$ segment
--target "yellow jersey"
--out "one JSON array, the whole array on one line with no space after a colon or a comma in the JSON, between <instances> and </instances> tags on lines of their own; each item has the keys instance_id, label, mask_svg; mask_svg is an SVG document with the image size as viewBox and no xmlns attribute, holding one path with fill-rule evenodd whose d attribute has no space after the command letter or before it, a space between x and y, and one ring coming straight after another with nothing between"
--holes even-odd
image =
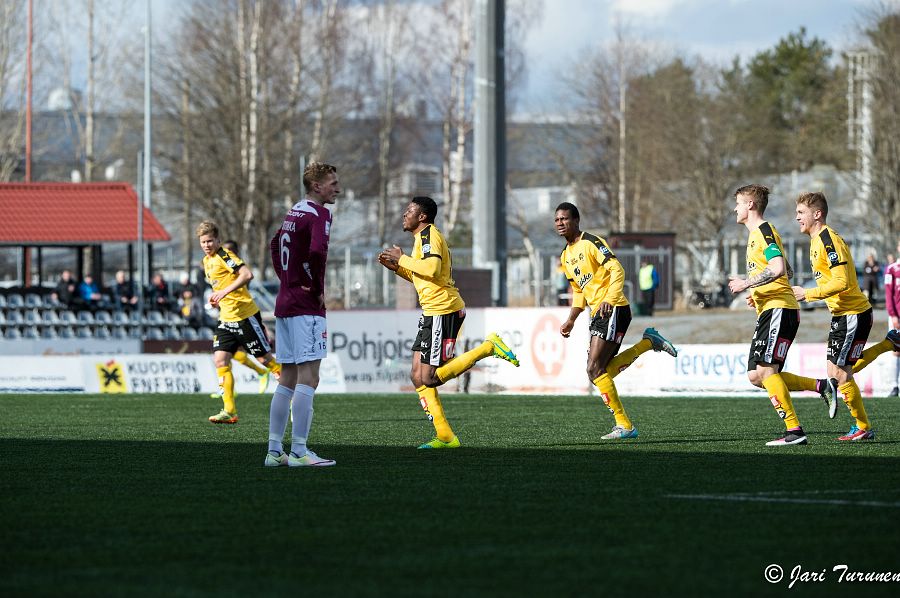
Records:
<instances>
[{"instance_id":1,"label":"yellow jersey","mask_svg":"<svg viewBox=\"0 0 900 598\"><path fill-rule=\"evenodd\" d=\"M410 255L403 254L398 262L397 274L412 282L416 290L420 304L425 316L445 315L464 309L465 305L452 278L452 266L449 248L443 236L433 224L430 224L414 235L414 245Z\"/></svg>"},{"instance_id":2,"label":"yellow jersey","mask_svg":"<svg viewBox=\"0 0 900 598\"><path fill-rule=\"evenodd\" d=\"M214 291L220 291L235 281L239 269L244 266L244 262L234 254L221 246L213 256L203 256L203 265L206 278ZM219 319L224 322L233 322L245 319L257 313L259 309L253 300L247 286L245 285L226 295L219 303Z\"/></svg>"},{"instance_id":3,"label":"yellow jersey","mask_svg":"<svg viewBox=\"0 0 900 598\"><path fill-rule=\"evenodd\" d=\"M606 302L615 307L630 305L624 294L625 271L603 238L583 231L578 240L572 244L567 244L562 253L560 260L573 291L572 306L582 308L589 306L592 317L597 311L601 303Z\"/></svg>"},{"instance_id":4,"label":"yellow jersey","mask_svg":"<svg viewBox=\"0 0 900 598\"><path fill-rule=\"evenodd\" d=\"M859 286L855 267L848 247L842 238L832 229L826 225L818 234L811 238L810 249L810 260L816 283L816 288L806 290L806 301L824 300L832 314L836 316L858 314L871 309L871 305Z\"/></svg>"},{"instance_id":5,"label":"yellow jersey","mask_svg":"<svg viewBox=\"0 0 900 598\"><path fill-rule=\"evenodd\" d=\"M764 221L754 230L749 235L746 253L748 278L758 275L765 269L771 259L780 256L785 259L786 272L789 267L787 261L780 236L771 224ZM766 310L778 308L799 309L799 304L794 296L786 273L769 283L749 289L758 315Z\"/></svg>"}]
</instances>

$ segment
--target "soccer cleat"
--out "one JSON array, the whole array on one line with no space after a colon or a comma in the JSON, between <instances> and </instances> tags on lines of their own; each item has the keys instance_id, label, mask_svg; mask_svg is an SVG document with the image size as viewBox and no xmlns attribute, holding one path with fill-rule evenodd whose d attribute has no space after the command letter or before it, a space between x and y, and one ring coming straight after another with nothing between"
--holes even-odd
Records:
<instances>
[{"instance_id":1,"label":"soccer cleat","mask_svg":"<svg viewBox=\"0 0 900 598\"><path fill-rule=\"evenodd\" d=\"M273 455L272 452L268 452L264 461L264 466L269 467L288 466L288 455L282 452L277 456Z\"/></svg>"},{"instance_id":2,"label":"soccer cleat","mask_svg":"<svg viewBox=\"0 0 900 598\"><path fill-rule=\"evenodd\" d=\"M838 440L843 441L875 440L875 430L861 430L858 426L854 424L846 435L839 437Z\"/></svg>"},{"instance_id":3,"label":"soccer cleat","mask_svg":"<svg viewBox=\"0 0 900 598\"><path fill-rule=\"evenodd\" d=\"M900 396L900 389L896 385L895 388L894 386L890 392L889 391L888 397L896 397Z\"/></svg>"},{"instance_id":4,"label":"soccer cleat","mask_svg":"<svg viewBox=\"0 0 900 598\"><path fill-rule=\"evenodd\" d=\"M288 456L287 463L289 467L324 467L337 465L335 460L322 458L317 455L311 450L308 450L304 455L299 457L292 453Z\"/></svg>"},{"instance_id":5,"label":"soccer cleat","mask_svg":"<svg viewBox=\"0 0 900 598\"><path fill-rule=\"evenodd\" d=\"M238 415L227 412L224 409L217 414L209 417L208 419L211 423L218 424L234 424L238 422Z\"/></svg>"},{"instance_id":6,"label":"soccer cleat","mask_svg":"<svg viewBox=\"0 0 900 598\"><path fill-rule=\"evenodd\" d=\"M665 338L654 328L648 326L641 337L644 339L650 340L653 350L658 352L661 351L665 352L675 357L677 357L678 352L672 343Z\"/></svg>"},{"instance_id":7,"label":"soccer cleat","mask_svg":"<svg viewBox=\"0 0 900 598\"><path fill-rule=\"evenodd\" d=\"M801 427L796 430L786 430L781 437L766 443L766 446L783 446L792 445L807 444L808 439Z\"/></svg>"},{"instance_id":8,"label":"soccer cleat","mask_svg":"<svg viewBox=\"0 0 900 598\"><path fill-rule=\"evenodd\" d=\"M900 351L900 330L893 329L887 332L886 339L889 340L894 346L894 351Z\"/></svg>"},{"instance_id":9,"label":"soccer cleat","mask_svg":"<svg viewBox=\"0 0 900 598\"><path fill-rule=\"evenodd\" d=\"M600 437L605 440L619 439L638 438L638 433L636 427L628 428L617 425L611 430L611 432Z\"/></svg>"},{"instance_id":10,"label":"soccer cleat","mask_svg":"<svg viewBox=\"0 0 900 598\"><path fill-rule=\"evenodd\" d=\"M220 392L213 392L215 393L210 393L209 397L212 399L217 399L221 400L223 396L224 395Z\"/></svg>"},{"instance_id":11,"label":"soccer cleat","mask_svg":"<svg viewBox=\"0 0 900 598\"><path fill-rule=\"evenodd\" d=\"M485 339L493 344L493 356L507 361L511 363L516 367L519 367L520 363L516 356L500 337L497 333L490 333Z\"/></svg>"},{"instance_id":12,"label":"soccer cleat","mask_svg":"<svg viewBox=\"0 0 900 598\"><path fill-rule=\"evenodd\" d=\"M430 441L419 446L418 449L452 449L461 447L458 437L455 434L450 441L445 442L436 437Z\"/></svg>"},{"instance_id":13,"label":"soccer cleat","mask_svg":"<svg viewBox=\"0 0 900 598\"><path fill-rule=\"evenodd\" d=\"M838 392L837 387L837 380L833 378L816 379L816 387L828 410L829 418L834 419L836 415L837 409Z\"/></svg>"},{"instance_id":14,"label":"soccer cleat","mask_svg":"<svg viewBox=\"0 0 900 598\"><path fill-rule=\"evenodd\" d=\"M266 372L259 376L259 394L264 394L268 387L270 377L270 373L267 369Z\"/></svg>"}]
</instances>

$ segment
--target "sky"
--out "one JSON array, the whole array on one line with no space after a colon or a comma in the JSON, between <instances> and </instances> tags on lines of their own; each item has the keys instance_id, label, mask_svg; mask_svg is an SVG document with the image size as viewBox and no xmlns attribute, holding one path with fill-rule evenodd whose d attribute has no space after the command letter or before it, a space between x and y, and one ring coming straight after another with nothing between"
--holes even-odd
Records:
<instances>
[{"instance_id":1,"label":"sky","mask_svg":"<svg viewBox=\"0 0 900 598\"><path fill-rule=\"evenodd\" d=\"M745 60L762 50L770 48L787 35L805 26L809 36L823 38L835 51L852 47L857 38L858 24L865 20L865 12L878 4L900 5L900 0L543 0L542 14L526 35L524 47L528 69L524 88L516 92L517 101L510 111L513 118L554 115L562 104L560 100L565 91L561 86L559 73L564 72L589 50L609 43L615 38L614 24L619 17L631 36L656 47L663 47L686 57L701 56L705 61L727 65L736 54ZM180 0L152 0L155 38L165 29ZM146 13L144 1L135 1L128 11L128 28L140 36ZM80 80L84 61L76 59L75 82ZM515 0L507 0L507 12L514 9ZM432 3L436 0L407 0L413 3ZM378 0L353 0L364 3Z\"/></svg>"},{"instance_id":2,"label":"sky","mask_svg":"<svg viewBox=\"0 0 900 598\"><path fill-rule=\"evenodd\" d=\"M537 114L546 113L558 99L557 73L566 70L586 48L597 47L614 39L613 24L618 14L629 32L639 39L666 46L686 56L700 55L707 61L726 64L737 54L746 59L760 51L772 47L782 38L805 27L809 37L820 37L836 50L851 47L855 40L857 25L863 20L867 9L878 4L879 0L544 0L543 16L526 37L525 52L529 68L527 84L521 95L517 111ZM888 5L900 0L887 0Z\"/></svg>"}]
</instances>

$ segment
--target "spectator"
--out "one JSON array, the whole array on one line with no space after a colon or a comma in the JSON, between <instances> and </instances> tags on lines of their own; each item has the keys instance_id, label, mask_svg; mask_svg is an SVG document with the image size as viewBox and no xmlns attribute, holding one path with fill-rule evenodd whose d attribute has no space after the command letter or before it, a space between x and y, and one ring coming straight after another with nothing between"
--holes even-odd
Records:
<instances>
[{"instance_id":1,"label":"spectator","mask_svg":"<svg viewBox=\"0 0 900 598\"><path fill-rule=\"evenodd\" d=\"M78 293L83 304L87 309L94 310L102 306L103 302L103 297L97 284L93 279L92 275L88 274L84 278L78 288Z\"/></svg>"},{"instance_id":2,"label":"spectator","mask_svg":"<svg viewBox=\"0 0 900 598\"><path fill-rule=\"evenodd\" d=\"M179 279L179 283L175 289L175 297L180 300L185 290L190 290L194 297L198 297L200 294L198 287L191 282L189 272L182 272Z\"/></svg>"},{"instance_id":3,"label":"spectator","mask_svg":"<svg viewBox=\"0 0 900 598\"><path fill-rule=\"evenodd\" d=\"M60 279L51 295L52 298L67 307L72 307L78 300L78 282L72 275L71 271L67 269L61 272Z\"/></svg>"},{"instance_id":4,"label":"spectator","mask_svg":"<svg viewBox=\"0 0 900 598\"><path fill-rule=\"evenodd\" d=\"M863 277L862 290L871 303L875 304L876 294L882 273L881 265L877 261L874 254L870 253L867 257L863 269Z\"/></svg>"},{"instance_id":5,"label":"spectator","mask_svg":"<svg viewBox=\"0 0 900 598\"><path fill-rule=\"evenodd\" d=\"M206 312L201 301L189 286L182 289L181 293L177 301L178 305L178 311L189 325L196 330L206 325Z\"/></svg>"},{"instance_id":6,"label":"spectator","mask_svg":"<svg viewBox=\"0 0 900 598\"><path fill-rule=\"evenodd\" d=\"M653 264L643 260L639 270L639 285L641 293L641 301L639 304L639 310L641 315L652 316L655 305L655 292L659 285L659 276Z\"/></svg>"},{"instance_id":7,"label":"spectator","mask_svg":"<svg viewBox=\"0 0 900 598\"><path fill-rule=\"evenodd\" d=\"M157 272L153 277L148 292L148 300L150 308L163 312L171 311L172 306L172 302L168 284L161 273Z\"/></svg>"},{"instance_id":8,"label":"spectator","mask_svg":"<svg viewBox=\"0 0 900 598\"><path fill-rule=\"evenodd\" d=\"M126 275L124 271L120 270L115 273L115 281L112 286L113 302L117 311L126 310L131 310L137 305L139 298L135 291L135 286L132 280L126 279Z\"/></svg>"}]
</instances>

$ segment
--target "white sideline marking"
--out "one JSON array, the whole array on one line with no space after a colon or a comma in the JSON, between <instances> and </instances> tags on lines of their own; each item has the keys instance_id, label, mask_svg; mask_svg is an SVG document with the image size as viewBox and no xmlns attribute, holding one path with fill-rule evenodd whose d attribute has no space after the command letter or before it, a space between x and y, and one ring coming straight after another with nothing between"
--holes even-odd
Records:
<instances>
[{"instance_id":1,"label":"white sideline marking","mask_svg":"<svg viewBox=\"0 0 900 598\"><path fill-rule=\"evenodd\" d=\"M715 500L741 502L758 502L829 505L845 505L879 507L900 508L900 501L895 502L839 499L818 499L777 497L773 494L785 494L778 492L769 493L743 493L721 494L670 494L665 496L669 498L693 500ZM859 490L851 491L834 491L790 492L796 494L810 494L864 492Z\"/></svg>"}]
</instances>

